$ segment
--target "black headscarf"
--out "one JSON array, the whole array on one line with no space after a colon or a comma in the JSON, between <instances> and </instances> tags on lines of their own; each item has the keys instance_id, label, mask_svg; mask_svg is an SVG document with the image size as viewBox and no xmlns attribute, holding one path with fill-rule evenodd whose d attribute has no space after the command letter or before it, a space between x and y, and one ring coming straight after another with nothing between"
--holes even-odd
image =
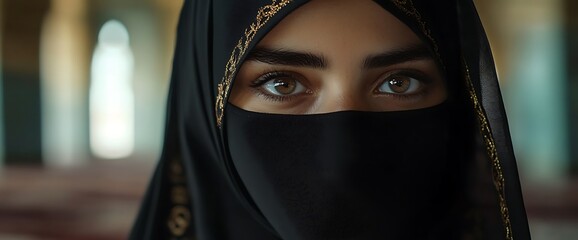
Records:
<instances>
[{"instance_id":1,"label":"black headscarf","mask_svg":"<svg viewBox=\"0 0 578 240\"><path fill-rule=\"evenodd\" d=\"M236 135L228 130L233 113L243 114L242 110L226 103L236 73L247 54L275 25L292 11L307 2L303 0L256 0L234 1L227 0L199 1L186 0L180 17L167 112L167 121L163 152L130 237L135 240L152 239L275 239L308 238L315 235L286 235L277 221L258 198L250 181L240 176L239 167L243 168L242 162L233 162L230 149ZM450 91L450 98L442 108L450 112L432 123L447 126L449 152L452 160L442 170L447 188L440 189L449 197L432 199L434 218L411 222L407 227L407 221L388 222L388 228L402 230L395 238L415 239L420 229L427 228L429 239L530 239L518 175L503 105L489 45L472 0L377 0L376 2L401 20L426 42L444 70ZM415 200L438 194L430 189L408 189L397 192ZM319 239L337 239L330 234L320 235ZM347 239L372 239L361 234ZM415 177L410 181L418 183L428 180ZM411 212L411 204L400 208ZM355 214L344 211L341 215ZM425 111L441 111L437 108ZM342 230L336 228L333 235ZM395 183L386 186L395 188Z\"/></svg>"}]
</instances>

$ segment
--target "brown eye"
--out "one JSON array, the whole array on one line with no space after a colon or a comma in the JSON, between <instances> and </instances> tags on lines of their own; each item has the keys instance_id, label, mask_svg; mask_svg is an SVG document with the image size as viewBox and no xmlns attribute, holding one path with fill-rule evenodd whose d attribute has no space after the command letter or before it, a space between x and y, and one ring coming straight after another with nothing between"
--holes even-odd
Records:
<instances>
[{"instance_id":1,"label":"brown eye","mask_svg":"<svg viewBox=\"0 0 578 240\"><path fill-rule=\"evenodd\" d=\"M410 85L410 80L409 80L406 78L399 78L399 77L388 81L389 88L393 91L397 93L402 93L406 92L409 89Z\"/></svg>"},{"instance_id":2,"label":"brown eye","mask_svg":"<svg viewBox=\"0 0 578 240\"><path fill-rule=\"evenodd\" d=\"M277 93L279 93L283 95L288 95L294 92L296 88L297 84L295 80L293 79L275 79L272 84Z\"/></svg>"},{"instance_id":3,"label":"brown eye","mask_svg":"<svg viewBox=\"0 0 578 240\"><path fill-rule=\"evenodd\" d=\"M292 77L278 76L264 83L261 87L269 94L279 96L293 95L305 92L306 89L299 81Z\"/></svg>"},{"instance_id":4,"label":"brown eye","mask_svg":"<svg viewBox=\"0 0 578 240\"><path fill-rule=\"evenodd\" d=\"M388 79L381 84L378 89L378 92L394 94L407 94L412 93L418 90L421 84L419 80L409 77L405 76L395 76Z\"/></svg>"}]
</instances>

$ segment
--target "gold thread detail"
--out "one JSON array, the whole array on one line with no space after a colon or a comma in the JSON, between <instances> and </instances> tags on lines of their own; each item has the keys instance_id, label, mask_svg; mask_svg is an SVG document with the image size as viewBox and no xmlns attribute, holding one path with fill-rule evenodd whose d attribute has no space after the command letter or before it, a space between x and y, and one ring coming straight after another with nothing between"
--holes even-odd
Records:
<instances>
[{"instance_id":1,"label":"gold thread detail","mask_svg":"<svg viewBox=\"0 0 578 240\"><path fill-rule=\"evenodd\" d=\"M478 118L479 119L481 131L488 155L492 164L493 181L498 194L499 206L502 219L505 230L506 240L513 240L508 207L505 198L505 182L500 161L498 155L493 135L492 135L488 121L484 111L478 99L469 74L469 69L464 60L464 65L466 69L466 84ZM415 7L412 0L391 0L395 5L408 16L415 18L413 19L419 23L422 33L431 41L434 49L433 49L439 60L443 64L439 50L439 48L426 22L422 20L422 17L420 13Z\"/></svg>"},{"instance_id":2,"label":"gold thread detail","mask_svg":"<svg viewBox=\"0 0 578 240\"><path fill-rule=\"evenodd\" d=\"M471 80L468 65L464 62L466 83L470 97L470 99L473 103L480 126L480 130L486 147L486 150L492 164L493 180L498 196L500 212L505 230L505 240L513 240L509 211L505 197L505 181L500 160L497 151L495 142L485 113L481 104L478 99L474 86Z\"/></svg>"},{"instance_id":3,"label":"gold thread detail","mask_svg":"<svg viewBox=\"0 0 578 240\"><path fill-rule=\"evenodd\" d=\"M189 195L186 186L185 172L179 158L174 157L169 163L169 180L171 184L170 194L170 198L172 205L167 221L167 226L170 232L173 237L182 237L187 231L191 223L191 213L188 206L189 204Z\"/></svg>"},{"instance_id":4,"label":"gold thread detail","mask_svg":"<svg viewBox=\"0 0 578 240\"><path fill-rule=\"evenodd\" d=\"M432 35L431 31L426 22L422 20L422 17L419 11L415 7L412 0L392 0L393 3L408 16L413 18L419 25L423 34L424 34L433 45L433 49L439 61L442 66L444 65L439 52L439 48L435 40Z\"/></svg>"},{"instance_id":5,"label":"gold thread detail","mask_svg":"<svg viewBox=\"0 0 578 240\"><path fill-rule=\"evenodd\" d=\"M280 0L282 1L272 0L271 4L261 7L258 11L254 22L244 31L244 35L238 42L231 54L226 66L224 75L217 87L217 94L215 108L217 126L221 127L224 114L224 109L233 78L236 72L241 60L249 46L259 30L277 13L284 7L289 4L292 0Z\"/></svg>"},{"instance_id":6,"label":"gold thread detail","mask_svg":"<svg viewBox=\"0 0 578 240\"><path fill-rule=\"evenodd\" d=\"M172 234L177 237L183 236L188 228L191 219L191 215L187 207L181 206L176 206L171 209L169 220L170 219L168 222L168 226Z\"/></svg>"}]
</instances>

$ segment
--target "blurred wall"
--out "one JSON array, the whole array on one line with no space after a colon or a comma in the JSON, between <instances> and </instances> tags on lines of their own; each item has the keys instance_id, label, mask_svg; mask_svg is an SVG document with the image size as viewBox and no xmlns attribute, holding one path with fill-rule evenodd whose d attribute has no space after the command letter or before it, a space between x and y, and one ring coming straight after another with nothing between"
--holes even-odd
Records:
<instances>
[{"instance_id":1,"label":"blurred wall","mask_svg":"<svg viewBox=\"0 0 578 240\"><path fill-rule=\"evenodd\" d=\"M3 25L2 46L2 91L4 134L4 161L9 164L14 163L37 164L41 163L41 143L40 66L39 62L40 54L40 34L44 16L49 7L49 2L44 0L36 1L2 1L2 21Z\"/></svg>"},{"instance_id":2,"label":"blurred wall","mask_svg":"<svg viewBox=\"0 0 578 240\"><path fill-rule=\"evenodd\" d=\"M574 175L578 175L578 1L567 0L564 7L565 11L566 35L566 42L568 48L566 58L566 64L568 71L568 77L569 85L567 89L567 101L570 106L568 117L569 115L570 131L569 141L571 161L572 159L571 171Z\"/></svg>"},{"instance_id":3,"label":"blurred wall","mask_svg":"<svg viewBox=\"0 0 578 240\"><path fill-rule=\"evenodd\" d=\"M0 167L4 165L4 157L5 159L4 152L4 124L3 95L3 70L2 72L3 66L2 59L3 37L4 32L3 23L3 1L0 1Z\"/></svg>"},{"instance_id":4,"label":"blurred wall","mask_svg":"<svg viewBox=\"0 0 578 240\"><path fill-rule=\"evenodd\" d=\"M476 0L481 17L488 34L496 60L499 75L515 151L521 173L525 183L530 185L535 184L556 185L567 180L570 166L569 127L568 114L569 110L567 90L569 86L566 61L567 42L565 40L566 34L564 9L566 2L562 0Z\"/></svg>"},{"instance_id":5,"label":"blurred wall","mask_svg":"<svg viewBox=\"0 0 578 240\"><path fill-rule=\"evenodd\" d=\"M134 97L134 147L131 155L124 158L154 161L159 156L164 125L164 110L178 15L182 0L163 1L159 0L125 0L121 1L103 0L98 1L78 0L49 0L27 1L0 0L2 31L0 31L2 77L3 125L2 143L5 164L19 164L30 163L61 167L83 165L97 158L90 149L89 91L91 84L91 66L99 32L103 24L110 20L118 20L126 27L130 38L129 44L134 56L134 68L132 72L131 87Z\"/></svg>"}]
</instances>

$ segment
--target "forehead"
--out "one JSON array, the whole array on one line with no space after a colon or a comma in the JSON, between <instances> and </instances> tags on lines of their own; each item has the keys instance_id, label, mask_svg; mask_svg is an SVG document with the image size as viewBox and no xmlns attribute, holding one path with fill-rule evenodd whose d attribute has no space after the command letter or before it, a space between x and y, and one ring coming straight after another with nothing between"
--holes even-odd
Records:
<instances>
[{"instance_id":1,"label":"forehead","mask_svg":"<svg viewBox=\"0 0 578 240\"><path fill-rule=\"evenodd\" d=\"M300 7L287 16L277 25L259 42L258 46L269 48L292 49L315 52L330 53L328 56L354 53L363 55L386 51L422 43L418 36L406 25L385 9L371 0L314 0Z\"/></svg>"}]
</instances>

